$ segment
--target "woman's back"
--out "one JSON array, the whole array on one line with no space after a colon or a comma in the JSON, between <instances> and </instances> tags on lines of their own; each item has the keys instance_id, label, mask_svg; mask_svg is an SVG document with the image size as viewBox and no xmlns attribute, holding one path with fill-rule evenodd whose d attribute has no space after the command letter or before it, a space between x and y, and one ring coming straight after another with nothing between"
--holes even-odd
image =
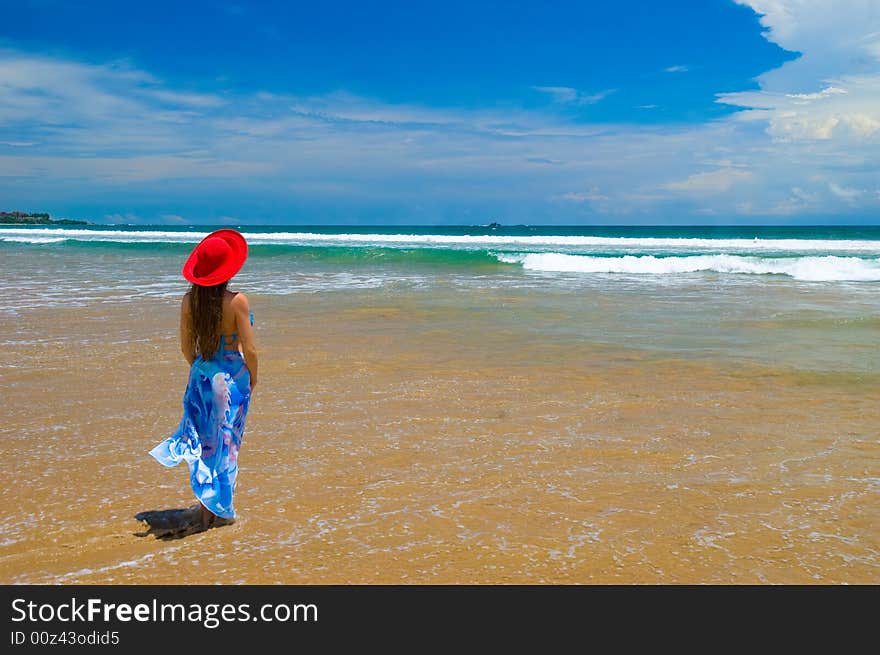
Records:
<instances>
[{"instance_id":1,"label":"woman's back","mask_svg":"<svg viewBox=\"0 0 880 655\"><path fill-rule=\"evenodd\" d=\"M236 309L233 305L233 300L241 293L226 290L223 300L223 305L222 316L218 330L218 334L220 338L220 348L226 350L236 350L241 351L241 340L239 336L239 329L237 325L237 318ZM253 314L249 312L248 322L253 326Z\"/></svg>"},{"instance_id":2,"label":"woman's back","mask_svg":"<svg viewBox=\"0 0 880 655\"><path fill-rule=\"evenodd\" d=\"M244 293L223 289L222 306L213 310L205 309L209 316L216 313L220 315L219 321L211 325L211 330L218 339L213 340L204 335L201 339L194 334L197 325L203 325L202 321L205 317L198 315L198 302L194 308L193 299L194 288L184 295L181 306L181 343L186 359L191 363L199 356L207 356L208 359L224 352L237 351L244 355L253 374L257 366L257 358L253 327L253 315L250 309L248 300ZM212 343L218 344L215 352L210 345L204 349L195 344Z\"/></svg>"}]
</instances>

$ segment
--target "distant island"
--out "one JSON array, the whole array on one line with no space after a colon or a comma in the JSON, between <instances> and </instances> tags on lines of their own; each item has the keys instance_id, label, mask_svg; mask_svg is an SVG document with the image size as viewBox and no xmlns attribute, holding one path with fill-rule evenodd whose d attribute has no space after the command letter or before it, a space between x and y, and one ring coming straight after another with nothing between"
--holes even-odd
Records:
<instances>
[{"instance_id":1,"label":"distant island","mask_svg":"<svg viewBox=\"0 0 880 655\"><path fill-rule=\"evenodd\" d=\"M2 211L0 214L0 224L31 224L54 225L88 225L88 222L68 219L58 219L60 220L51 219L49 213L27 213L15 211L11 212Z\"/></svg>"}]
</instances>

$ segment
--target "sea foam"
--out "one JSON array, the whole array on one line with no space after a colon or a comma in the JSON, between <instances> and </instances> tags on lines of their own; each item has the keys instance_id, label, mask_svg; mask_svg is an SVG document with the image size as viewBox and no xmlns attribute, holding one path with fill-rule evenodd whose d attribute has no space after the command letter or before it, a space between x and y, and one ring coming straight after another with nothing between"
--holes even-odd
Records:
<instances>
[{"instance_id":1,"label":"sea foam","mask_svg":"<svg viewBox=\"0 0 880 655\"><path fill-rule=\"evenodd\" d=\"M759 275L777 274L805 281L880 281L880 260L851 257L825 256L811 256L784 258L764 258L729 255L708 255L657 257L649 255L641 256L599 257L553 253L532 253L520 255L497 254L498 260L509 263L521 263L524 269L551 272L594 273L619 273L657 276L701 272L710 272Z\"/></svg>"},{"instance_id":2,"label":"sea foam","mask_svg":"<svg viewBox=\"0 0 880 655\"><path fill-rule=\"evenodd\" d=\"M603 250L650 250L655 249L679 251L731 250L739 252L755 251L818 252L855 252L880 254L880 242L868 240L804 239L719 239L703 238L617 237L547 235L474 235L350 233L336 234L305 232L242 232L250 244L301 245L361 245L422 247L455 246L468 248L511 247L524 249L553 247L568 248L594 248ZM48 243L47 239L67 239L86 242L151 243L195 243L207 235L207 231L118 230L50 228L0 228L0 239Z\"/></svg>"}]
</instances>

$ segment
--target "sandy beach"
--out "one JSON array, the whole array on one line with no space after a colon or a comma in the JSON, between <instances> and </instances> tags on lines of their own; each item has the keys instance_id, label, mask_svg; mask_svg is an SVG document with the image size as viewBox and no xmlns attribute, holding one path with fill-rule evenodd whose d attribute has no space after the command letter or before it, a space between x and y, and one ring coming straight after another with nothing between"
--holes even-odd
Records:
<instances>
[{"instance_id":1,"label":"sandy beach","mask_svg":"<svg viewBox=\"0 0 880 655\"><path fill-rule=\"evenodd\" d=\"M10 355L1 369L6 411L0 450L10 479L1 492L0 580L4 583L441 584L644 584L872 584L880 581L880 510L877 505L880 386L876 375L791 372L760 365L679 358L657 352L549 340L497 326L499 316L518 313L523 300L514 294L488 291L484 310L446 316L412 298L365 291L331 298L250 295L256 315L262 375L254 396L241 453L236 524L176 539L158 539L134 516L140 512L184 508L194 503L184 466L164 470L146 452L178 425L187 367L178 351L175 300L37 308L1 320Z\"/></svg>"}]
</instances>

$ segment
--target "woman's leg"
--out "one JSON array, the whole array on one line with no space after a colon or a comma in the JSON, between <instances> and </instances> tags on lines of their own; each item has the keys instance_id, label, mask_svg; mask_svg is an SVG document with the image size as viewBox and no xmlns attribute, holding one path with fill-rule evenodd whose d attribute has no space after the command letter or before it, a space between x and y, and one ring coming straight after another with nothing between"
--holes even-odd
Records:
<instances>
[{"instance_id":1,"label":"woman's leg","mask_svg":"<svg viewBox=\"0 0 880 655\"><path fill-rule=\"evenodd\" d=\"M210 528L213 522L215 515L202 504L200 502L201 514L201 526L204 531Z\"/></svg>"}]
</instances>

